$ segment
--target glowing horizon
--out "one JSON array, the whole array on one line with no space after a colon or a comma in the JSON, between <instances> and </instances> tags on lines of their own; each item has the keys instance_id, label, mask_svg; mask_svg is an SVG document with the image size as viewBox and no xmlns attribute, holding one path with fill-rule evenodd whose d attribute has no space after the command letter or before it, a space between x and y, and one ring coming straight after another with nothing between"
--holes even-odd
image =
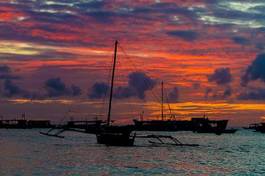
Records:
<instances>
[{"instance_id":1,"label":"glowing horizon","mask_svg":"<svg viewBox=\"0 0 265 176\"><path fill-rule=\"evenodd\" d=\"M221 119L223 114L232 120L238 111L241 117L235 117L232 124L245 124L258 121L265 117L263 106L265 99L265 76L258 66L263 67L265 44L263 40L265 25L263 18L264 3L257 0L243 2L224 0L211 2L203 0L191 0L187 1L171 0L157 1L153 0L141 1L77 1L71 0L63 2L56 0L42 2L30 0L25 3L15 0L0 1L0 96L5 105L5 109L0 107L0 114L8 116L15 116L23 111L31 111L35 105L44 104L48 107L56 104L61 107L60 112L64 112L68 105L78 106L79 102L96 103L90 96L94 83L101 82L108 83L109 71L112 59L114 41L119 40L117 71L115 86L120 88L119 96L115 101L121 104L125 102L144 104L147 112L146 116L151 117L157 116L160 108L155 104L160 94L159 83L162 79L165 83L165 89L178 116L199 115L205 111L214 118ZM146 79L154 80L154 85L141 92L127 92L131 86L129 81L130 75L135 72L143 72ZM35 115L44 113L44 117L51 118L45 113L40 109L31 113ZM124 114L119 108L114 108L116 114ZM142 110L136 107L134 114L140 114ZM94 114L93 109L88 108L86 112ZM185 109L189 104L196 109ZM59 113L51 119L59 119ZM260 58L259 64L255 65L255 61Z\"/></svg>"}]
</instances>

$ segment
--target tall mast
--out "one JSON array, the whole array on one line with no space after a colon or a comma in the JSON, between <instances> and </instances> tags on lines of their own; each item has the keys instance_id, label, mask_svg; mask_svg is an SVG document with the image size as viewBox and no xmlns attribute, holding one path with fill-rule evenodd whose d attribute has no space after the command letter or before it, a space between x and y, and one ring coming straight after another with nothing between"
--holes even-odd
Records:
<instances>
[{"instance_id":1,"label":"tall mast","mask_svg":"<svg viewBox=\"0 0 265 176\"><path fill-rule=\"evenodd\" d=\"M118 42L116 39L115 43L114 54L113 65L112 70L111 85L110 93L109 102L108 112L107 121L107 125L110 125L111 111L112 102L113 92L114 81L115 71L116 64L117 50Z\"/></svg>"},{"instance_id":2,"label":"tall mast","mask_svg":"<svg viewBox=\"0 0 265 176\"><path fill-rule=\"evenodd\" d=\"M164 120L164 104L163 106L164 102L164 85L162 84L164 84L162 80L161 85L161 119Z\"/></svg>"}]
</instances>

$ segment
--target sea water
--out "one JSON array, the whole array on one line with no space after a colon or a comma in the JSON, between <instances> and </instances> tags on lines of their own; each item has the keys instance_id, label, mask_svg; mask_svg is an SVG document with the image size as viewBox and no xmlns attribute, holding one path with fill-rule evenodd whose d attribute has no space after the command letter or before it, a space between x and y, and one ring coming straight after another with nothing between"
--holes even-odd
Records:
<instances>
[{"instance_id":1,"label":"sea water","mask_svg":"<svg viewBox=\"0 0 265 176\"><path fill-rule=\"evenodd\" d=\"M199 147L161 146L151 146L146 139L136 139L135 147L109 147L102 145L96 144L96 139L94 135L85 134L70 132L64 133L65 137L62 139L40 135L38 129L20 130L0 129L0 176L51 176L103 176L152 175L175 175L265 175L265 134L257 133L246 130L240 130L233 134L224 134L219 136L212 134L198 134L190 132L181 132L161 133L174 136L184 143L188 143L199 144ZM136 132L139 134L153 134L150 132Z\"/></svg>"}]
</instances>

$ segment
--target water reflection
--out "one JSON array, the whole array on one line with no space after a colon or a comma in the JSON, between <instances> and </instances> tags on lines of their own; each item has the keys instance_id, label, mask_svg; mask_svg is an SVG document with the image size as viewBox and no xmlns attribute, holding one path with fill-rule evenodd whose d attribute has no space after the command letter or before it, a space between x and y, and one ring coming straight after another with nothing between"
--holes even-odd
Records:
<instances>
[{"instance_id":1,"label":"water reflection","mask_svg":"<svg viewBox=\"0 0 265 176\"><path fill-rule=\"evenodd\" d=\"M0 163L0 175L17 175L21 176L36 175L40 176L53 175L79 175L83 176L92 175L212 175L227 175L232 174L244 175L249 173L256 174L263 173L265 170L264 161L265 163L265 135L242 130L233 135L228 134L219 136L211 134L195 134L188 132L171 133L171 135L178 137L185 143L198 143L202 146L196 147L147 147L148 143L142 140L137 140L135 144L139 147L108 147L96 144L95 136L91 135L72 133L67 133L65 139L57 139L39 135L37 130L0 130L0 139L1 147L0 154L1 158Z\"/></svg>"}]
</instances>

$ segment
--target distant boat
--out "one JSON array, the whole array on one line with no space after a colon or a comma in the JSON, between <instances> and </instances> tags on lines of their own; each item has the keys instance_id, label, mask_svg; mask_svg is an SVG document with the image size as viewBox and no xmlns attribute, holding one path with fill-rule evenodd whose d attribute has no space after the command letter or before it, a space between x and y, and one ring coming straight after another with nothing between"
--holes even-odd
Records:
<instances>
[{"instance_id":1,"label":"distant boat","mask_svg":"<svg viewBox=\"0 0 265 176\"><path fill-rule=\"evenodd\" d=\"M236 132L236 129L230 130L226 130L226 125L227 127L228 120L210 120L204 116L203 118L193 118L190 120L164 120L164 86L163 81L161 84L161 120L142 120L144 119L139 120L135 119L133 120L137 130L150 131L191 131L199 133L214 133L218 135L222 134L223 133L232 133ZM170 112L171 110L169 106Z\"/></svg>"},{"instance_id":2,"label":"distant boat","mask_svg":"<svg viewBox=\"0 0 265 176\"><path fill-rule=\"evenodd\" d=\"M23 113L21 118L19 119L4 119L0 120L0 128L13 129L23 129L40 128L49 128L53 127L49 120L26 120L25 115L25 113Z\"/></svg>"},{"instance_id":3,"label":"distant boat","mask_svg":"<svg viewBox=\"0 0 265 176\"><path fill-rule=\"evenodd\" d=\"M192 129L191 122L188 120L175 120L169 119L165 120L164 107L164 83L162 80L161 85L161 119L159 120L143 120L143 118L141 118L141 120L134 119L133 121L135 125L137 130L144 131L192 131ZM170 105L169 107L169 108L171 112Z\"/></svg>"},{"instance_id":4,"label":"distant boat","mask_svg":"<svg viewBox=\"0 0 265 176\"><path fill-rule=\"evenodd\" d=\"M206 117L205 116L202 118L192 118L191 120L193 127L193 132L202 133L214 133L218 135L219 135L225 132L227 126L228 120L210 120Z\"/></svg>"},{"instance_id":5,"label":"distant boat","mask_svg":"<svg viewBox=\"0 0 265 176\"><path fill-rule=\"evenodd\" d=\"M214 133L218 135L222 134L223 133L234 133L238 130L236 129L226 129L228 121L229 120L209 120L208 118L205 117L201 118L193 118L190 120L161 120L148 120L144 121L134 120L135 125L137 130L152 131L192 131L198 133Z\"/></svg>"},{"instance_id":6,"label":"distant boat","mask_svg":"<svg viewBox=\"0 0 265 176\"><path fill-rule=\"evenodd\" d=\"M253 129L257 132L265 133L265 124L263 121L262 123L257 124L256 123L254 127L253 125L253 128L251 129Z\"/></svg>"},{"instance_id":7,"label":"distant boat","mask_svg":"<svg viewBox=\"0 0 265 176\"><path fill-rule=\"evenodd\" d=\"M261 124L262 123L253 123L255 124L251 124L247 127L243 127L244 129L257 130L255 129L260 128Z\"/></svg>"}]
</instances>

